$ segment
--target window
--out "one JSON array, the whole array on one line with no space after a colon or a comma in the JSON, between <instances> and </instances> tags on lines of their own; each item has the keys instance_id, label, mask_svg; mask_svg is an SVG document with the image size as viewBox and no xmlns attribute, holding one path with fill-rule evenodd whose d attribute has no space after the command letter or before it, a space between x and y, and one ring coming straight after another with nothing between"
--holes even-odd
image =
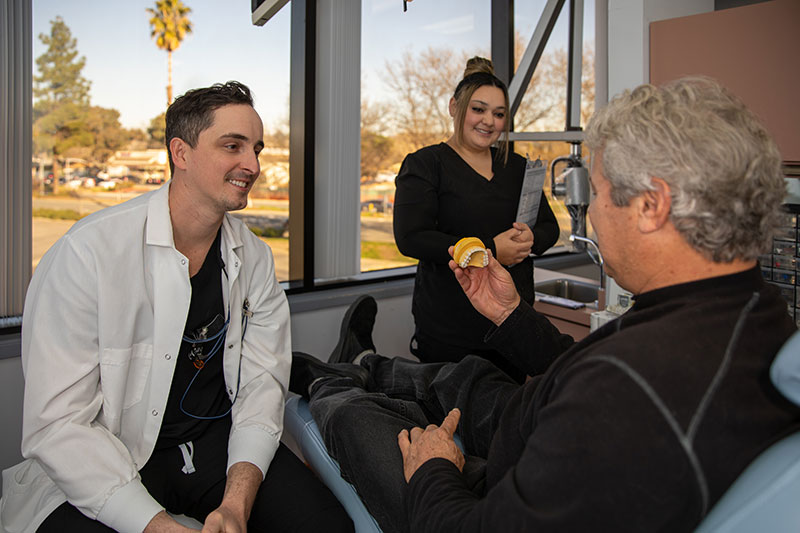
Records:
<instances>
[{"instance_id":1,"label":"window","mask_svg":"<svg viewBox=\"0 0 800 533\"><path fill-rule=\"evenodd\" d=\"M262 176L251 195L251 206L237 214L273 248L279 280L300 282L303 289L329 283L350 282L408 271L385 270L412 265L417 261L400 255L394 243L391 220L395 176L405 155L423 146L447 139L452 127L446 104L469 56L491 56L491 3L484 0L442 0L410 3L405 14L399 1L363 0L360 5L360 111L354 131L360 130L360 165L345 177L357 181L357 198L337 206L335 196L342 171L331 166L312 139L301 160L317 165L313 179L290 180L290 131L290 52L294 8L317 6L317 39L324 39L345 7L296 0L269 19L264 27L252 26L246 13L212 3L190 2L192 29L173 55L174 94L219 81L237 79L251 86L264 123L266 148L261 156ZM47 123L38 123L32 169L34 263L81 216L158 186L164 178L165 151L159 137L159 115L166 105L167 55L152 41L145 6L102 4L88 9L79 4L39 0L33 1L33 34L49 36L59 15L75 41L76 61L86 60L78 72L91 83L88 94L95 141L110 132L117 134L93 145L84 138L60 145L55 158L55 137L42 134ZM518 129L530 127L539 132L537 147L516 142L517 150L547 158L569 152L569 146L559 134L542 137L542 131L564 133L566 94L563 56L566 48L566 15L562 12L542 60L554 75L548 84L534 82L521 103ZM332 93L326 102L323 87L336 86L335 73L318 72L310 87L316 91L317 104L305 107L313 112L294 132L317 128L328 103L341 101L343 93ZM515 2L514 21L518 40L517 61L538 21L545 1ZM592 44L594 2L588 1L583 28L585 45ZM360 229L360 240L342 252L336 250L339 239ZM591 73L587 69L582 107L591 109ZM48 51L39 37L33 39L33 61ZM547 112L529 121L542 102L548 103ZM343 218L330 218L325 211L346 210ZM306 221L289 234L289 219ZM41 119L47 110L40 107L33 120ZM290 205L290 182L292 198L306 197ZM549 86L548 101L540 97ZM34 76L44 75L34 64ZM410 107L424 110L414 115Z\"/></svg>"},{"instance_id":2,"label":"window","mask_svg":"<svg viewBox=\"0 0 800 533\"><path fill-rule=\"evenodd\" d=\"M248 208L235 213L274 250L278 280L288 280L289 154L289 9L280 10L263 28L250 24L248 14L223 3L184 1L191 10L186 15L191 27L168 63L168 55L151 37L150 16L144 7L154 7L155 3L85 3L33 0L34 115L33 200L33 268L48 248L79 219L98 209L121 202L160 186L168 172L163 137L163 115L167 101L165 90L171 65L172 92L175 97L190 89L235 79L249 86L254 95L255 107L264 122L265 148L260 156L261 176L253 188ZM50 88L69 64L74 68L71 93L59 94ZM64 50L77 53L72 60L59 52Z\"/></svg>"},{"instance_id":3,"label":"window","mask_svg":"<svg viewBox=\"0 0 800 533\"><path fill-rule=\"evenodd\" d=\"M567 1L561 10L536 68L526 90L515 118L515 131L563 131L567 123L567 77L569 45L569 5ZM583 3L582 40L583 57L582 66L580 126L585 127L594 109L594 96L595 4L593 0L588 0ZM514 43L516 64L518 65L543 12L545 4L544 0L527 2L515 2L515 38Z\"/></svg>"},{"instance_id":4,"label":"window","mask_svg":"<svg viewBox=\"0 0 800 533\"><path fill-rule=\"evenodd\" d=\"M551 163L555 158L570 155L571 145L566 139L582 139L579 132L565 133L572 129L568 115L568 78L570 3L566 2L557 17L541 56L528 84L514 119L514 132L521 132L515 138L527 140L515 142L515 152L534 158L539 158ZM574 126L585 127L594 109L595 99L594 50L595 4L593 0L575 3L582 8L582 62L580 85L580 107ZM550 3L542 0L527 2L514 2L515 52L515 63L518 65L541 18L548 16L547 9ZM571 232L571 221L562 197L554 197L550 190L550 168L544 189L551 206L559 221L560 237L557 243L548 253L564 252L571 248L568 238ZM582 147L582 158L588 165L589 155L587 148ZM555 169L557 177L564 167L559 164ZM587 226L587 234L591 234L591 228ZM524 133L534 133L533 137Z\"/></svg>"},{"instance_id":5,"label":"window","mask_svg":"<svg viewBox=\"0 0 800 533\"><path fill-rule=\"evenodd\" d=\"M448 112L448 102L463 72L467 58L477 55L490 58L490 3L482 0L443 0L409 3L407 12L403 12L401 3L381 0L362 0L361 86L361 271L367 271L416 264L417 260L403 256L397 251L392 230L392 208L394 197L394 179L405 156L423 147L446 140L452 133L452 120Z\"/></svg>"}]
</instances>

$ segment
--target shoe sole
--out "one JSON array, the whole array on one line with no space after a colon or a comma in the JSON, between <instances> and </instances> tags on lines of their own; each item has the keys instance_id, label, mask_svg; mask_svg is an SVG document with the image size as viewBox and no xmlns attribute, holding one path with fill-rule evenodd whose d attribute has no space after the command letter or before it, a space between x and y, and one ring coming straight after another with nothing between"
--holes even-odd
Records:
<instances>
[{"instance_id":1,"label":"shoe sole","mask_svg":"<svg viewBox=\"0 0 800 533\"><path fill-rule=\"evenodd\" d=\"M353 314L363 301L371 300L375 309L375 315L377 312L377 303L371 295L362 295L355 300L348 308L345 314L340 327L340 334L337 344L329 357L327 362L332 363L339 363L343 362L352 363L352 360L344 361L341 358L341 353L346 337L348 327Z\"/></svg>"}]
</instances>

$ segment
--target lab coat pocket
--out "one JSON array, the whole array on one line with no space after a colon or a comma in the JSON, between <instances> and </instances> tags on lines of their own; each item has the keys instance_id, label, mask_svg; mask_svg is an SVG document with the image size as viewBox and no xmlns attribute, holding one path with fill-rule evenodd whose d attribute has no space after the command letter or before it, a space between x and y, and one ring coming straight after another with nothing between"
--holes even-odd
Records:
<instances>
[{"instance_id":1,"label":"lab coat pocket","mask_svg":"<svg viewBox=\"0 0 800 533\"><path fill-rule=\"evenodd\" d=\"M152 346L145 344L136 344L128 348L111 348L103 350L100 363L101 383L103 394L104 410L108 415L119 417L122 411L131 407L141 401L150 371L152 363Z\"/></svg>"}]
</instances>

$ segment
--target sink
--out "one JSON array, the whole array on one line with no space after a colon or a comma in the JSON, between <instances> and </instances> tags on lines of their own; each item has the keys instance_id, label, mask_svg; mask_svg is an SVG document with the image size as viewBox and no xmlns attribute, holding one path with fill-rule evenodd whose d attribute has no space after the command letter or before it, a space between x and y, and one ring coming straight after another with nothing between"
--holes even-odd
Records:
<instances>
[{"instance_id":1,"label":"sink","mask_svg":"<svg viewBox=\"0 0 800 533\"><path fill-rule=\"evenodd\" d=\"M559 278L535 283L534 287L536 294L554 296L584 303L590 306L592 304L596 305L598 299L599 285L565 278Z\"/></svg>"}]
</instances>

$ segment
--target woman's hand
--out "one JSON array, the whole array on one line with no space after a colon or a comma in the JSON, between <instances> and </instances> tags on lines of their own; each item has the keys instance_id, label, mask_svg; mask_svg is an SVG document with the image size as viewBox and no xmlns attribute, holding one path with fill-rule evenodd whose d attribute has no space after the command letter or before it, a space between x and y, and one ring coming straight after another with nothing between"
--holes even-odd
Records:
<instances>
[{"instance_id":1,"label":"woman's hand","mask_svg":"<svg viewBox=\"0 0 800 533\"><path fill-rule=\"evenodd\" d=\"M512 228L501 233L493 238L497 254L497 259L502 265L511 266L517 264L525 259L530 254L533 243L533 234L529 227L524 223L514 222Z\"/></svg>"}]
</instances>

